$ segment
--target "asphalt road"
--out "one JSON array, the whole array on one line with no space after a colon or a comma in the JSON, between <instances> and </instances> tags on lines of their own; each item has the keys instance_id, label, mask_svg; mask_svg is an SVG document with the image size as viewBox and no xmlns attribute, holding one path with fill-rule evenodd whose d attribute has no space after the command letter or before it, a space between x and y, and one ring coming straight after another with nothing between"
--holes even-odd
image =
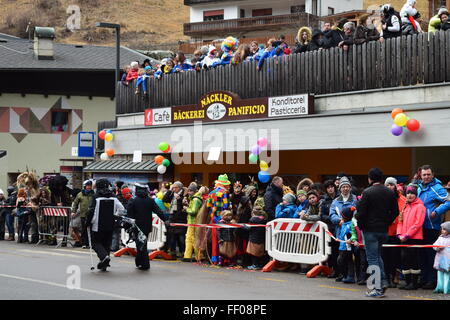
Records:
<instances>
[{"instance_id":1,"label":"asphalt road","mask_svg":"<svg viewBox=\"0 0 450 320\"><path fill-rule=\"evenodd\" d=\"M221 268L182 262L157 260L151 262L151 271L142 271L135 269L134 258L127 256L116 258L112 257L111 266L108 272L90 271L90 261L89 250L74 248L56 248L43 245L18 244L14 242L0 241L0 299L27 299L33 300L54 299L70 300L87 299L104 299L108 300L121 299L217 300L236 300L247 299L264 301L268 299L283 300L296 300L303 299L328 300L371 299L364 297L365 287L337 283L333 280L321 277L310 279L296 273L282 272L263 273L258 271L249 271ZM388 289L386 300L398 299L411 300L450 300L450 296L434 294L430 291L419 290L406 292L396 289ZM67 281L73 279L73 274L67 272L79 267L80 273L80 289L69 289L66 285ZM213 296L211 296L211 288L216 288ZM98 261L94 255L95 266Z\"/></svg>"}]
</instances>

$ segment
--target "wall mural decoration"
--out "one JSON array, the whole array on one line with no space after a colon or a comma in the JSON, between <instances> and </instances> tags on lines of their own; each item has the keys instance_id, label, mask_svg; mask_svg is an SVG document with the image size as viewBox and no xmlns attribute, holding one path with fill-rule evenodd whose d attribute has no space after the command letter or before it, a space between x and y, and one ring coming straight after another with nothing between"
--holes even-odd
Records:
<instances>
[{"instance_id":1,"label":"wall mural decoration","mask_svg":"<svg viewBox=\"0 0 450 320\"><path fill-rule=\"evenodd\" d=\"M82 131L82 127L83 113L81 109L72 109L65 97L60 97L52 107L32 107L28 108L18 107L4 107L0 106L0 133L10 133L16 140L19 144L28 134L40 134L38 133L51 134L55 138L58 144L62 146L72 135Z\"/></svg>"}]
</instances>

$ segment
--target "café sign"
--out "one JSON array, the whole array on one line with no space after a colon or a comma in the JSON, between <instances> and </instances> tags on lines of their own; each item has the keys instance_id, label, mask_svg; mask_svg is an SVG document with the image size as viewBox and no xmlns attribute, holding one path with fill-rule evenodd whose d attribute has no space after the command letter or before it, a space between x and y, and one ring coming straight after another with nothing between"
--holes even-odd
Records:
<instances>
[{"instance_id":1,"label":"caf\u00e9 sign","mask_svg":"<svg viewBox=\"0 0 450 320\"><path fill-rule=\"evenodd\" d=\"M146 121L145 125L150 126L154 126L170 124L189 124L195 121L210 122L226 122L240 120L267 119L275 117L279 118L286 117L290 118L314 113L314 100L312 95L300 95L279 97L248 99L242 99L237 95L233 93L225 91L219 91L206 94L200 99L199 103L195 105L177 106L170 108L162 108L148 109L145 111L146 117L163 114L165 115L162 121Z\"/></svg>"}]
</instances>

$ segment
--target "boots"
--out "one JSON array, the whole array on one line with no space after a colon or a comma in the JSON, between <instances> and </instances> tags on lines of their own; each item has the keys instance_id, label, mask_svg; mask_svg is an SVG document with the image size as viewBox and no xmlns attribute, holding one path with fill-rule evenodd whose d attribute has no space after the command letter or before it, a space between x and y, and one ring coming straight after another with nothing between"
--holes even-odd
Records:
<instances>
[{"instance_id":1,"label":"boots","mask_svg":"<svg viewBox=\"0 0 450 320\"><path fill-rule=\"evenodd\" d=\"M411 278L410 283L403 289L406 290L417 290L418 286L417 287L418 279L418 274L411 274L410 277Z\"/></svg>"},{"instance_id":2,"label":"boots","mask_svg":"<svg viewBox=\"0 0 450 320\"><path fill-rule=\"evenodd\" d=\"M8 241L15 241L15 236L12 234L10 234L7 240Z\"/></svg>"},{"instance_id":3,"label":"boots","mask_svg":"<svg viewBox=\"0 0 450 320\"><path fill-rule=\"evenodd\" d=\"M405 279L406 284L400 284L398 287L398 289L402 290L406 290L406 287L409 287L412 281L412 274L406 274L404 275Z\"/></svg>"}]
</instances>

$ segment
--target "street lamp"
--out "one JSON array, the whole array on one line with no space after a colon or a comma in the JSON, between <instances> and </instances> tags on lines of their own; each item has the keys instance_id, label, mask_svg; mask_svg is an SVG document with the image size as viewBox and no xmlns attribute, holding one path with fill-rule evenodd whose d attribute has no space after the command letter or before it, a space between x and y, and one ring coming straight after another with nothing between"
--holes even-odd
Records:
<instances>
[{"instance_id":1,"label":"street lamp","mask_svg":"<svg viewBox=\"0 0 450 320\"><path fill-rule=\"evenodd\" d=\"M98 22L97 24L96 22L96 27L105 28L111 28L116 30L116 67L115 78L116 84L118 83L120 76L120 28L121 28L120 24L106 23L102 22Z\"/></svg>"}]
</instances>

